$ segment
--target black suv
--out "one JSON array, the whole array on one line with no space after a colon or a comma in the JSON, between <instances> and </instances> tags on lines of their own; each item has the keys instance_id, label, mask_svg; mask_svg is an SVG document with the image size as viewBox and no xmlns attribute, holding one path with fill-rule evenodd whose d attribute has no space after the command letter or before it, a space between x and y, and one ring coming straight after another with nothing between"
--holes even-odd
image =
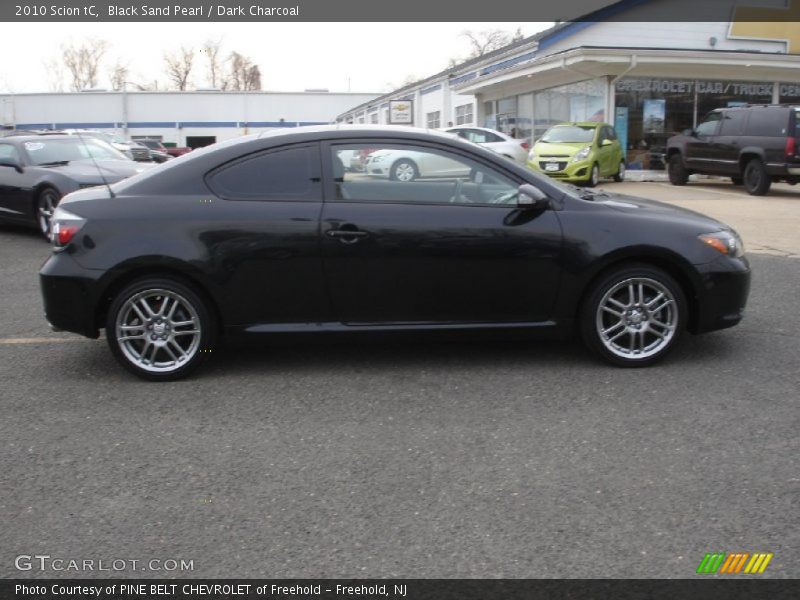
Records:
<instances>
[{"instance_id":1,"label":"black suv","mask_svg":"<svg viewBox=\"0 0 800 600\"><path fill-rule=\"evenodd\" d=\"M735 185L744 184L746 191L753 195L765 195L769 190L772 182L784 180L793 185L800 181L800 106L776 105L748 105L744 106L713 110L696 128L670 138L667 143L667 154L669 178L672 185L684 185L692 173L730 176Z\"/></svg>"}]
</instances>

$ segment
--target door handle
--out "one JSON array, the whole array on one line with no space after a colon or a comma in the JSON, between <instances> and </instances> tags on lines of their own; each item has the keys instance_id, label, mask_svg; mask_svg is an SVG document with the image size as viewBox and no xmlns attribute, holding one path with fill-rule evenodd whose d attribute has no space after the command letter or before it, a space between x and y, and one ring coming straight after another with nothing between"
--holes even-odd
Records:
<instances>
[{"instance_id":1,"label":"door handle","mask_svg":"<svg viewBox=\"0 0 800 600\"><path fill-rule=\"evenodd\" d=\"M348 244L352 244L358 242L360 238L368 237L368 232L359 230L355 225L349 223L345 223L340 225L338 229L331 229L326 232L329 237L334 238L338 238L341 243Z\"/></svg>"}]
</instances>

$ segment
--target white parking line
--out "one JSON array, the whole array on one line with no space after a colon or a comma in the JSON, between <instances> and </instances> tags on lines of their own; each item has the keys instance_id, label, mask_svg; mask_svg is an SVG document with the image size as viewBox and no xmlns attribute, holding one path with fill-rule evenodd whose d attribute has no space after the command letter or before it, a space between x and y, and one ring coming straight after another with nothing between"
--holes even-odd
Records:
<instances>
[{"instance_id":1,"label":"white parking line","mask_svg":"<svg viewBox=\"0 0 800 600\"><path fill-rule=\"evenodd\" d=\"M0 345L31 344L67 343L91 341L99 341L97 340L90 340L86 338L55 338L35 337L33 338L0 338Z\"/></svg>"}]
</instances>

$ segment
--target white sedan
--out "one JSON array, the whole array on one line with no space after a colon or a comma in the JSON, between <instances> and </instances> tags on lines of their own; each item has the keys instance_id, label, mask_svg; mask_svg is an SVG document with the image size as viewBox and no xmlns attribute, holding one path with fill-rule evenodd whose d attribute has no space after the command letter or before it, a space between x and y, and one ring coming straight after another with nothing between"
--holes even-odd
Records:
<instances>
[{"instance_id":1,"label":"white sedan","mask_svg":"<svg viewBox=\"0 0 800 600\"><path fill-rule=\"evenodd\" d=\"M419 178L452 177L469 177L470 169L464 163L453 160L432 152L419 152L410 150L394 149L381 149L369 154L364 165L365 174L372 176L388 178L397 181L413 181Z\"/></svg>"},{"instance_id":2,"label":"white sedan","mask_svg":"<svg viewBox=\"0 0 800 600\"><path fill-rule=\"evenodd\" d=\"M526 164L530 144L525 140L519 140L500 132L491 129L469 126L458 126L446 129L448 133L454 134L467 140L484 146L523 165Z\"/></svg>"}]
</instances>

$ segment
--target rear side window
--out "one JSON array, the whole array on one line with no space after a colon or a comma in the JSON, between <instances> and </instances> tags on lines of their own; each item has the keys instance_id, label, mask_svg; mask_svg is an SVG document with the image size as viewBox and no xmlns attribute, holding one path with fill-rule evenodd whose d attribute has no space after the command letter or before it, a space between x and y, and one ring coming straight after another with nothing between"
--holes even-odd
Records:
<instances>
[{"instance_id":1,"label":"rear side window","mask_svg":"<svg viewBox=\"0 0 800 600\"><path fill-rule=\"evenodd\" d=\"M745 134L749 136L779 137L788 135L789 117L789 112L781 108L777 107L775 108L755 108L749 111L750 112Z\"/></svg>"},{"instance_id":2,"label":"rear side window","mask_svg":"<svg viewBox=\"0 0 800 600\"><path fill-rule=\"evenodd\" d=\"M731 111L726 111L723 116L720 132L720 135L727 136L733 136L740 135L743 130L743 126L747 115L747 111L741 110L733 110Z\"/></svg>"},{"instance_id":3,"label":"rear side window","mask_svg":"<svg viewBox=\"0 0 800 600\"><path fill-rule=\"evenodd\" d=\"M0 161L12 162L19 163L20 161L19 153L15 147L9 144L0 144Z\"/></svg>"},{"instance_id":4,"label":"rear side window","mask_svg":"<svg viewBox=\"0 0 800 600\"><path fill-rule=\"evenodd\" d=\"M295 147L257 154L228 164L212 172L206 181L213 192L222 198L234 200L321 200L318 160L314 160L316 153L313 147Z\"/></svg>"}]
</instances>

